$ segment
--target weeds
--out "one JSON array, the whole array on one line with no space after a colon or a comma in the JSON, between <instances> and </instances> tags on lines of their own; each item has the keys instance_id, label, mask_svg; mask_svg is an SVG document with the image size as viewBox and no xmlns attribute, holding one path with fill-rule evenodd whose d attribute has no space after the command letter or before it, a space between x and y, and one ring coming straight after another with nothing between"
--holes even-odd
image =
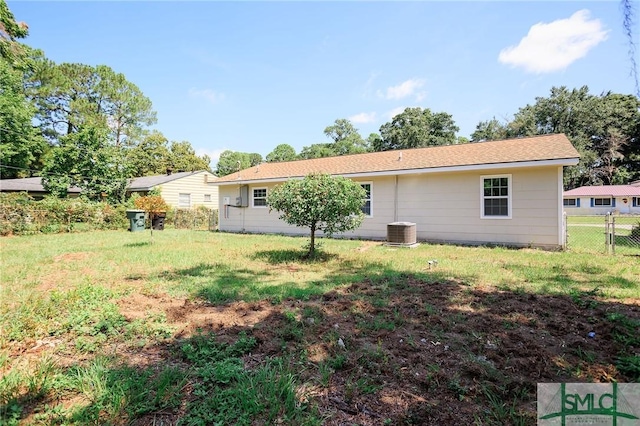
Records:
<instances>
[{"instance_id":1,"label":"weeds","mask_svg":"<svg viewBox=\"0 0 640 426\"><path fill-rule=\"evenodd\" d=\"M638 320L616 313L616 302L595 300L599 295L584 288L605 288L607 298L640 298L636 284L640 269L635 259L534 251L424 245L410 252L371 248L363 256L356 241L326 240L322 259L302 260L298 239L274 236L235 235L166 230L150 245L139 242L140 234L104 231L91 237L67 234L13 238L4 248L0 314L0 424L141 424L164 414L183 425L217 424L322 424L322 419L314 404L323 404L321 398L308 396L305 392L317 384L359 406L382 396L381 386L407 384L397 398L409 398L405 391L424 399L443 394L443 400L459 399L470 405L480 424L521 424L519 406L530 414L531 394L514 396L505 389L514 383L510 375L527 377L528 352L512 342L525 326L544 330L559 313L545 308L548 299L561 306L576 305L586 324L610 321L611 334L599 331L597 336L618 352L610 355L617 367L616 379L638 379ZM175 303L177 299L199 302L198 309L227 310L223 303L256 301L270 313L261 325L229 327L223 336L206 330L181 340L174 334L183 321ZM605 359L601 347L580 346L542 371L552 376L559 365L558 379L591 378L585 364ZM421 425L452 407L445 403L438 407L420 401L405 413L382 413L378 423L401 424L401 420ZM55 341L55 346L43 348L69 366L64 368L54 363L24 364L22 356L38 341ZM522 307L528 299L538 310L512 318L500 311L501 304L512 302ZM146 301L173 299L171 303L155 305L150 314L129 311L134 296ZM472 366L465 355L487 350L485 341L503 338L490 355L493 365L478 357ZM145 349L160 357L140 361L123 357ZM435 255L441 260L436 271L424 272L424 263ZM557 341L557 336L546 333L544 341ZM347 348L337 346L341 337Z\"/></svg>"}]
</instances>

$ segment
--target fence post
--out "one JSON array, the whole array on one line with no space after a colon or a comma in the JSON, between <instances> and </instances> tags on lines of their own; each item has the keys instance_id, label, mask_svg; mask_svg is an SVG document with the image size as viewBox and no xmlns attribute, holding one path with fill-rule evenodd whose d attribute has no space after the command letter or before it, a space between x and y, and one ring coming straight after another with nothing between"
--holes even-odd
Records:
<instances>
[{"instance_id":1,"label":"fence post","mask_svg":"<svg viewBox=\"0 0 640 426\"><path fill-rule=\"evenodd\" d=\"M615 255L615 242L616 244L615 237L616 234L615 229L615 224L616 218L612 214L611 219L611 254Z\"/></svg>"},{"instance_id":2,"label":"fence post","mask_svg":"<svg viewBox=\"0 0 640 426\"><path fill-rule=\"evenodd\" d=\"M608 212L605 217L605 236L606 254L615 254L615 216L610 212Z\"/></svg>"},{"instance_id":3,"label":"fence post","mask_svg":"<svg viewBox=\"0 0 640 426\"><path fill-rule=\"evenodd\" d=\"M606 254L610 254L610 241L609 237L610 231L610 214L608 211L605 216L605 252Z\"/></svg>"}]
</instances>

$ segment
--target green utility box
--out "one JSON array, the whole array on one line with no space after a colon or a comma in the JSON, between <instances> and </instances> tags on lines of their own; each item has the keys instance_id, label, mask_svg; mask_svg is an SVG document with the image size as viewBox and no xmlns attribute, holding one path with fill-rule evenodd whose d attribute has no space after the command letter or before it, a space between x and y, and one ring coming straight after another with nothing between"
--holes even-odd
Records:
<instances>
[{"instance_id":1,"label":"green utility box","mask_svg":"<svg viewBox=\"0 0 640 426\"><path fill-rule=\"evenodd\" d=\"M132 232L140 231L144 231L145 227L145 210L126 210L127 217L130 222L130 226L128 230Z\"/></svg>"}]
</instances>

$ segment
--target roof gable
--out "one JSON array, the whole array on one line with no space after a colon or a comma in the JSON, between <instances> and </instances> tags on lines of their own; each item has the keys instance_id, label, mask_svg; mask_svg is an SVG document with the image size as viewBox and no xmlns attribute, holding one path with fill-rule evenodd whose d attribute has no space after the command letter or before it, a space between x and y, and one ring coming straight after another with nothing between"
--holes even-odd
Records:
<instances>
[{"instance_id":1,"label":"roof gable","mask_svg":"<svg viewBox=\"0 0 640 426\"><path fill-rule=\"evenodd\" d=\"M502 164L510 164L559 160L562 165L576 164L579 154L564 134L556 134L533 137L443 146L379 152L283 162L264 163L217 179L213 184L228 184L243 181L283 180L305 176L312 173L326 173L335 175L381 174L397 172L407 172L434 169Z\"/></svg>"}]
</instances>

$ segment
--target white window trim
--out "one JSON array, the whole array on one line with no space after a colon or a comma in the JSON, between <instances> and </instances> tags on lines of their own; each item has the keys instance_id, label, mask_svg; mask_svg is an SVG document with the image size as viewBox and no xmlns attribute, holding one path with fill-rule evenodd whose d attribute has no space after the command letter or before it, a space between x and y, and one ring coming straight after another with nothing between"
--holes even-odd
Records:
<instances>
[{"instance_id":1,"label":"white window trim","mask_svg":"<svg viewBox=\"0 0 640 426\"><path fill-rule=\"evenodd\" d=\"M256 188L251 188L251 194L252 208L267 208L266 204L264 206L260 205L255 205L255 191L258 190L265 190L265 196L264 198L266 203L266 200L268 193L268 188L266 187L254 187ZM259 197L257 198L261 199L264 197Z\"/></svg>"},{"instance_id":2,"label":"white window trim","mask_svg":"<svg viewBox=\"0 0 640 426\"><path fill-rule=\"evenodd\" d=\"M498 175L480 175L480 215L481 219L495 219L497 220L512 219L512 206L513 202L512 183L512 174L502 174ZM485 202L484 189L484 179L492 179L495 178L508 178L508 193L507 197L508 205L508 212L507 216L493 216L484 214L485 209L484 200ZM489 198L495 198L493 197L486 197ZM501 196L496 198L502 198Z\"/></svg>"},{"instance_id":3,"label":"white window trim","mask_svg":"<svg viewBox=\"0 0 640 426\"><path fill-rule=\"evenodd\" d=\"M613 204L612 199L611 197L593 197L594 202L593 203L593 207L596 208L607 208L612 207ZM605 201L603 200L607 200L610 202L607 204L596 204L596 200L600 200Z\"/></svg>"},{"instance_id":4,"label":"white window trim","mask_svg":"<svg viewBox=\"0 0 640 426\"><path fill-rule=\"evenodd\" d=\"M364 181L360 182L359 180L358 184L363 185L370 185L369 197L368 199L364 199L364 201L369 201L370 205L370 214L365 214L365 218L369 218L373 217L373 188L374 186L372 181Z\"/></svg>"}]
</instances>

